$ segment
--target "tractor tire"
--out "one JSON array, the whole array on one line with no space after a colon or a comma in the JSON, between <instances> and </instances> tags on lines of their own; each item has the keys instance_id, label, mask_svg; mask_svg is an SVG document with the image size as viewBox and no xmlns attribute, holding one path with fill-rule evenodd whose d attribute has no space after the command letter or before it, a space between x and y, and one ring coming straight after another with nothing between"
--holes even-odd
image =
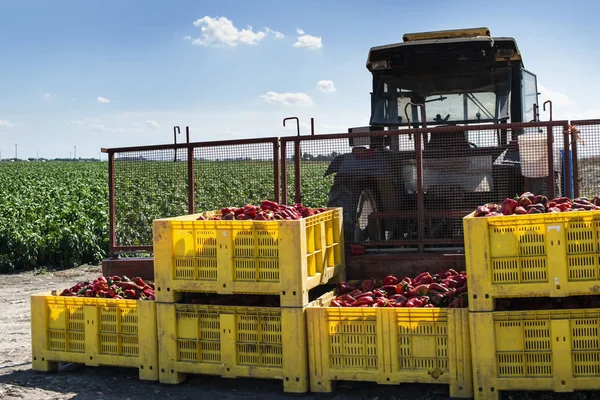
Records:
<instances>
[{"instance_id":1,"label":"tractor tire","mask_svg":"<svg viewBox=\"0 0 600 400\"><path fill-rule=\"evenodd\" d=\"M366 204L370 205L373 212L378 211L378 203L374 194L376 192L369 187L364 187L358 184L350 186L346 182L335 182L329 191L328 207L343 207L344 238L346 242L362 242L368 240L368 227L365 222L368 215L362 215L362 207Z\"/></svg>"}]
</instances>

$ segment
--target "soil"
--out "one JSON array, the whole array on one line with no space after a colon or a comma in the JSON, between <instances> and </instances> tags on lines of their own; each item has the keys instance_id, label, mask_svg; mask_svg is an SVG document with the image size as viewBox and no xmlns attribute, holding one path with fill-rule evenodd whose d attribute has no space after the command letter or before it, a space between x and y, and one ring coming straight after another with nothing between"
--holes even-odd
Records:
<instances>
[{"instance_id":1,"label":"soil","mask_svg":"<svg viewBox=\"0 0 600 400\"><path fill-rule=\"evenodd\" d=\"M30 314L29 295L52 290L61 290L81 280L92 279L101 274L101 268L97 266L82 266L70 270L42 273L27 272L11 275L0 275L0 399L62 400L67 399L87 400L106 399L132 400L169 399L223 399L227 400L242 399L294 399L405 400L437 400L448 399L448 387L443 385L405 384L398 386L391 386L352 382L340 382L333 394L290 395L282 392L282 382L275 380L231 379L209 376L197 376L189 375L186 381L178 385L164 385L157 382L139 381L137 369L102 367L89 367L72 364L61 364L57 372L48 373L31 371ZM532 399L541 400L552 399L571 400L600 399L600 392L562 394L505 392L502 397L506 399Z\"/></svg>"}]
</instances>

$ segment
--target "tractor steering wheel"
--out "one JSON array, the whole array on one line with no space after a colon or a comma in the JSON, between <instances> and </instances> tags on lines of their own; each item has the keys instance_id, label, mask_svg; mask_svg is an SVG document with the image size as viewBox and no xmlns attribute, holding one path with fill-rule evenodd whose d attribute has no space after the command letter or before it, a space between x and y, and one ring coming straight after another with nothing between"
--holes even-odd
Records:
<instances>
[{"instance_id":1,"label":"tractor steering wheel","mask_svg":"<svg viewBox=\"0 0 600 400\"><path fill-rule=\"evenodd\" d=\"M440 114L437 114L434 119L434 122L440 123L447 122L449 119L450 118L450 114L446 114L448 115L444 118L442 118Z\"/></svg>"}]
</instances>

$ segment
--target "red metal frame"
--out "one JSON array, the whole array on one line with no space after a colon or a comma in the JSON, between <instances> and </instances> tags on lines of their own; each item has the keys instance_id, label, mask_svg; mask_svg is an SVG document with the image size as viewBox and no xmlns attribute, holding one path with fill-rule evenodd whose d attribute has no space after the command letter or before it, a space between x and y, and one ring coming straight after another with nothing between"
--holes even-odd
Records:
<instances>
[{"instance_id":1,"label":"red metal frame","mask_svg":"<svg viewBox=\"0 0 600 400\"><path fill-rule=\"evenodd\" d=\"M542 121L522 123L474 125L468 126L455 126L433 127L351 133L341 133L297 136L293 136L281 138L282 180L282 198L285 203L287 199L286 151L288 142L293 142L294 147L295 195L294 202L302 202L300 171L301 160L300 147L301 142L325 140L391 136L396 135L411 135L415 137L417 201L417 219L418 223L417 240L388 241L361 243L361 245L377 247L384 245L395 245L402 246L417 245L420 253L424 253L424 246L430 244L460 244L464 241L456 240L427 240L424 236L425 218L423 180L423 150L421 144L421 140L424 134L431 133L447 133L471 131L516 130L530 128L546 128L548 153L549 182L549 195L554 196L554 159L553 155L554 135L553 127L561 127L566 139L570 133L568 120L561 121ZM464 216L471 211L452 210L428 213L428 217L441 217ZM397 212L379 212L370 214L370 218L414 216L411 212L407 213ZM569 140L565 139L566 148L568 148Z\"/></svg>"},{"instance_id":2,"label":"red metal frame","mask_svg":"<svg viewBox=\"0 0 600 400\"><path fill-rule=\"evenodd\" d=\"M386 245L418 245L419 252L388 251L381 253L367 253L363 255L348 257L348 273L350 277L380 276L399 268L412 268L417 272L422 268L452 267L457 268L464 268L464 255L460 252L433 252L422 249L425 244L441 244L436 240L425 240L423 230L423 178L422 151L419 138L426 133L458 132L484 130L509 130L529 128L546 128L548 140L549 187L554 189L554 165L553 148L555 127L562 128L566 175L566 179L570 179L570 159L578 161L577 148L577 135L572 126L600 125L600 119L593 120L529 122L509 124L491 124L476 126L417 128L370 132L321 134L317 135L293 136L281 138L258 138L250 139L170 144L102 149L103 153L108 153L110 227L110 255L127 252L152 251L152 245L138 246L118 246L116 242L115 229L115 205L114 166L115 154L142 151L184 149L188 149L188 192L189 212L194 214L194 169L193 156L195 148L239 145L244 144L273 143L274 177L274 199L288 204L287 181L287 170L290 166L287 159L288 142L293 142L294 155L293 160L295 197L294 202L302 202L301 183L301 143L313 140L344 139L364 137L381 137L400 134L412 134L416 138L417 168L417 189L421 195L418 201L418 212L419 227L417 240L385 242ZM579 178L578 162L573 162L573 193L571 193L571 184L567 184L566 197L577 197L579 193ZM145 259L129 259L127 263L121 263L122 267L143 264L149 269L149 257ZM371 218L399 217L403 213L389 212L372 213ZM440 213L449 216L466 215L466 210L455 210ZM449 244L461 244L462 240L457 239L443 242Z\"/></svg>"},{"instance_id":3,"label":"red metal frame","mask_svg":"<svg viewBox=\"0 0 600 400\"><path fill-rule=\"evenodd\" d=\"M233 140L167 144L112 148L103 148L102 152L108 154L109 196L109 258L122 253L153 252L153 245L121 246L116 243L116 222L115 189L114 162L116 154L146 151L161 150L170 150L187 149L187 164L188 178L187 182L188 190L188 212L191 214L195 213L194 186L194 149L199 148L255 144L272 144L273 148L273 162L274 172L273 176L274 190L274 201L280 201L280 181L279 138L273 137L267 138L257 138ZM189 141L189 128L186 135Z\"/></svg>"}]
</instances>

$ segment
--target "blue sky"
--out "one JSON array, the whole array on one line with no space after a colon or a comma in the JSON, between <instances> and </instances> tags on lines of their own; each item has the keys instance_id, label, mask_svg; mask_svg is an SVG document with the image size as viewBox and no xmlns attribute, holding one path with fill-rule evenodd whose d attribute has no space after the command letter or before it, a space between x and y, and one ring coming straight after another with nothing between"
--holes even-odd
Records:
<instances>
[{"instance_id":1,"label":"blue sky","mask_svg":"<svg viewBox=\"0 0 600 400\"><path fill-rule=\"evenodd\" d=\"M193 141L295 134L294 127L283 128L281 120L287 116L300 116L305 134L312 116L318 133L344 132L348 127L368 125L371 77L364 64L370 47L402 41L402 35L408 32L488 26L494 36L511 36L517 39L527 69L537 74L543 100L553 99L555 118L600 118L599 82L596 78L600 63L598 11L600 7L593 1L452 1L299 1L190 1L66 0L60 1L0 0L0 149L3 158L14 155L14 143L18 143L20 157L67 157L76 144L78 157L97 157L100 148L171 142L173 125L190 126Z\"/></svg>"}]
</instances>

